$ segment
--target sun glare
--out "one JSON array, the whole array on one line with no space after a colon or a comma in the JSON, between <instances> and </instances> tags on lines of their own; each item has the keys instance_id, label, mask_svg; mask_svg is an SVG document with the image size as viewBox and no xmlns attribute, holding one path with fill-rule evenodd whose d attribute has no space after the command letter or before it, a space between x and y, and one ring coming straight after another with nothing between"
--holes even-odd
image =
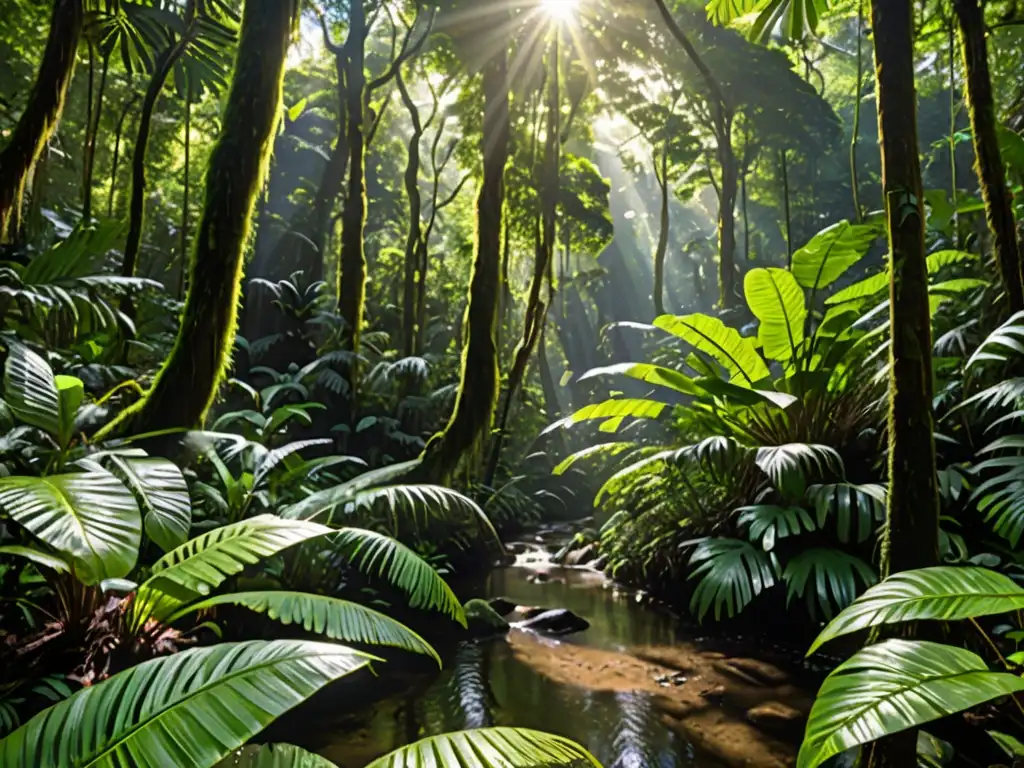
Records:
<instances>
[{"instance_id":1,"label":"sun glare","mask_svg":"<svg viewBox=\"0 0 1024 768\"><path fill-rule=\"evenodd\" d=\"M578 9L579 0L541 0L541 5L545 13L553 19L563 22L569 22L574 20Z\"/></svg>"}]
</instances>

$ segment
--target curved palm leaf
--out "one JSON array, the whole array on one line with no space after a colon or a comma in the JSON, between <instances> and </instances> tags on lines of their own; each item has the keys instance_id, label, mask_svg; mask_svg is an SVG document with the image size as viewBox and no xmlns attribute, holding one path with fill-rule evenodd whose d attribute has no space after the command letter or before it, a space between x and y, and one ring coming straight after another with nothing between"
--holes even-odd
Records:
<instances>
[{"instance_id":1,"label":"curved palm leaf","mask_svg":"<svg viewBox=\"0 0 1024 768\"><path fill-rule=\"evenodd\" d=\"M815 530L815 522L804 509L797 507L784 507L773 505L753 505L739 508L738 525L749 528L748 533L751 541L759 542L766 553L772 551L777 540L803 532Z\"/></svg>"},{"instance_id":2,"label":"curved palm leaf","mask_svg":"<svg viewBox=\"0 0 1024 768\"><path fill-rule=\"evenodd\" d=\"M999 697L1024 690L1024 680L1014 675L990 672L983 659L964 649L924 641L890 640L861 650L830 674L819 692L810 714L804 741L798 757L797 768L815 768L831 757L850 748L947 716Z\"/></svg>"},{"instance_id":3,"label":"curved palm leaf","mask_svg":"<svg viewBox=\"0 0 1024 768\"><path fill-rule=\"evenodd\" d=\"M248 745L219 762L215 768L337 768L334 763L320 756L289 744Z\"/></svg>"},{"instance_id":4,"label":"curved palm leaf","mask_svg":"<svg viewBox=\"0 0 1024 768\"><path fill-rule=\"evenodd\" d=\"M439 610L450 616L462 625L466 626L465 615L461 603L444 580L434 568L413 551L393 538L377 532L354 528L341 528L331 540L339 552L363 572L376 573L409 595L411 607Z\"/></svg>"},{"instance_id":5,"label":"curved palm leaf","mask_svg":"<svg viewBox=\"0 0 1024 768\"><path fill-rule=\"evenodd\" d=\"M750 310L759 321L758 340L766 357L771 360L788 361L795 357L804 339L804 330L807 314L806 302L803 291L793 274L787 270L776 268L757 268L749 271L744 280L744 294Z\"/></svg>"},{"instance_id":6,"label":"curved palm leaf","mask_svg":"<svg viewBox=\"0 0 1024 768\"><path fill-rule=\"evenodd\" d=\"M219 595L182 608L169 618L170 623L183 616L220 605L239 605L259 613L265 613L268 617L285 625L301 624L303 629L325 635L334 640L364 644L389 646L432 657L440 665L440 659L432 647L421 637L403 624L379 612L353 602L327 596L291 591L259 591Z\"/></svg>"},{"instance_id":7,"label":"curved palm leaf","mask_svg":"<svg viewBox=\"0 0 1024 768\"><path fill-rule=\"evenodd\" d=\"M40 477L14 477L0 478L0 507L25 528L59 553L71 560L77 577L87 585L94 585L105 579L125 577L135 565L141 540L142 522L136 501L128 489L111 473L97 469L88 472Z\"/></svg>"},{"instance_id":8,"label":"curved palm leaf","mask_svg":"<svg viewBox=\"0 0 1024 768\"><path fill-rule=\"evenodd\" d=\"M41 713L0 742L0 764L61 768L74 765L101 768L140 765L210 766L245 742L281 714L289 710L332 681L365 667L376 658L339 645L299 641L251 641L190 650L145 662L81 691Z\"/></svg>"},{"instance_id":9,"label":"curved palm leaf","mask_svg":"<svg viewBox=\"0 0 1024 768\"><path fill-rule=\"evenodd\" d=\"M1024 312L1017 312L995 330L982 342L968 361L967 366L969 368L983 361L990 361L1003 362L1007 361L1010 355L1024 355Z\"/></svg>"},{"instance_id":10,"label":"curved palm leaf","mask_svg":"<svg viewBox=\"0 0 1024 768\"><path fill-rule=\"evenodd\" d=\"M580 376L577 381L581 382L601 376L624 376L655 385L664 387L684 395L698 396L703 393L694 383L690 377L678 371L655 364L626 362L592 369Z\"/></svg>"},{"instance_id":11,"label":"curved palm leaf","mask_svg":"<svg viewBox=\"0 0 1024 768\"><path fill-rule=\"evenodd\" d=\"M635 442L616 441L618 442L599 443L580 450L563 459L560 463L553 468L552 475L562 475L578 462L588 460L594 456L603 455L614 456L637 447Z\"/></svg>"},{"instance_id":12,"label":"curved palm leaf","mask_svg":"<svg viewBox=\"0 0 1024 768\"><path fill-rule=\"evenodd\" d=\"M345 505L353 499L358 493L372 488L384 486L393 480L405 476L416 468L421 463L419 458L409 461L383 467L364 473L336 486L314 493L302 500L285 508L281 513L282 517L290 519L310 519L320 514L325 510Z\"/></svg>"},{"instance_id":13,"label":"curved palm leaf","mask_svg":"<svg viewBox=\"0 0 1024 768\"><path fill-rule=\"evenodd\" d=\"M877 575L873 568L862 560L841 550L828 548L815 548L801 552L788 561L782 577L787 586L787 604L795 597L805 598L812 617L816 617L819 609L828 619L835 614L834 608L841 610L854 601L858 591L858 580L867 587L877 582Z\"/></svg>"},{"instance_id":14,"label":"curved palm leaf","mask_svg":"<svg viewBox=\"0 0 1024 768\"><path fill-rule=\"evenodd\" d=\"M134 496L143 514L143 522L146 535L165 552L180 546L188 537L191 525L192 513L188 486L180 469L172 462L166 459L129 456L110 454L105 463L109 470L123 482Z\"/></svg>"},{"instance_id":15,"label":"curved palm leaf","mask_svg":"<svg viewBox=\"0 0 1024 768\"><path fill-rule=\"evenodd\" d=\"M874 626L910 621L931 620L954 621L1024 609L1024 590L1006 576L984 568L942 566L898 573L872 587L831 621L813 643L808 653L812 653L822 645L834 638Z\"/></svg>"},{"instance_id":16,"label":"curved palm leaf","mask_svg":"<svg viewBox=\"0 0 1024 768\"><path fill-rule=\"evenodd\" d=\"M701 622L713 605L715 620L720 619L724 610L729 618L739 613L758 595L775 584L775 569L768 555L745 541L735 539L709 538L700 541L690 559L690 565L697 565L688 578L701 578L691 598L690 608Z\"/></svg>"},{"instance_id":17,"label":"curved palm leaf","mask_svg":"<svg viewBox=\"0 0 1024 768\"><path fill-rule=\"evenodd\" d=\"M833 483L814 485L808 488L806 498L815 508L818 528L822 528L830 517L835 519L838 538L843 544L853 540L855 521L856 523L856 542L863 543L873 534L876 524L884 520L886 501L886 490L884 486L876 484Z\"/></svg>"},{"instance_id":18,"label":"curved palm leaf","mask_svg":"<svg viewBox=\"0 0 1024 768\"><path fill-rule=\"evenodd\" d=\"M725 325L721 319L701 314L682 316L663 315L654 320L654 326L682 339L701 352L710 356L726 369L732 382L752 386L770 375L769 369L755 347L752 339L741 336L738 331Z\"/></svg>"},{"instance_id":19,"label":"curved palm leaf","mask_svg":"<svg viewBox=\"0 0 1024 768\"><path fill-rule=\"evenodd\" d=\"M332 529L312 522L282 519L268 514L230 525L221 527L195 538L167 554L152 566L150 578L141 585L132 603L133 624L137 627L147 619L165 620L184 605L207 595L227 578L242 571L245 566L254 564L300 542L331 533Z\"/></svg>"},{"instance_id":20,"label":"curved palm leaf","mask_svg":"<svg viewBox=\"0 0 1024 768\"><path fill-rule=\"evenodd\" d=\"M429 768L435 766L450 768L544 768L592 766L600 767L600 763L581 746L563 737L527 729L498 727L464 731L434 736L401 748L371 763L367 768Z\"/></svg>"}]
</instances>

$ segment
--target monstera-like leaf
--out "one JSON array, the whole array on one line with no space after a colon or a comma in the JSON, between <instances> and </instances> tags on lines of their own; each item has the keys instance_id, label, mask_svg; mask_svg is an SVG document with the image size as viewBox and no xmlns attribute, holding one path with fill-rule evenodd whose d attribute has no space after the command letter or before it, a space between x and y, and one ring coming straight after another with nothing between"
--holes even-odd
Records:
<instances>
[{"instance_id":1,"label":"monstera-like leaf","mask_svg":"<svg viewBox=\"0 0 1024 768\"><path fill-rule=\"evenodd\" d=\"M211 766L266 727L269 723L331 682L368 665L375 658L336 644L286 640L219 644L208 648L198 648L142 663L95 685L84 689L44 711L0 742L0 765L40 768L146 766Z\"/></svg>"}]
</instances>

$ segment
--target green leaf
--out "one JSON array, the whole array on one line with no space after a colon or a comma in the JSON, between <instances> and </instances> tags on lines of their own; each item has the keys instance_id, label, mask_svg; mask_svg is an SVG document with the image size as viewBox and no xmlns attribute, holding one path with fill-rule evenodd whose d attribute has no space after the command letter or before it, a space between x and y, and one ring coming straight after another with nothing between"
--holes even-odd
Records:
<instances>
[{"instance_id":1,"label":"green leaf","mask_svg":"<svg viewBox=\"0 0 1024 768\"><path fill-rule=\"evenodd\" d=\"M890 640L861 650L830 674L819 692L810 714L804 741L798 757L797 768L815 768L841 752L964 710L993 699L1024 690L1024 680L1014 675L990 671L982 658L964 649L923 641Z\"/></svg>"},{"instance_id":2,"label":"green leaf","mask_svg":"<svg viewBox=\"0 0 1024 768\"><path fill-rule=\"evenodd\" d=\"M887 270L847 287L826 299L826 305L835 305L851 301L874 297L888 289L889 283L888 271ZM936 275L944 268L976 260L977 256L969 252L953 250L943 250L929 255L926 260L927 271L930 277Z\"/></svg>"},{"instance_id":3,"label":"green leaf","mask_svg":"<svg viewBox=\"0 0 1024 768\"><path fill-rule=\"evenodd\" d=\"M731 382L751 386L771 376L769 370L755 347L752 339L741 336L738 331L725 325L720 319L700 314L681 316L664 315L653 321L655 326L683 340L701 352L710 356L727 370Z\"/></svg>"},{"instance_id":4,"label":"green leaf","mask_svg":"<svg viewBox=\"0 0 1024 768\"><path fill-rule=\"evenodd\" d=\"M1024 609L1024 590L1006 576L984 568L943 566L902 572L889 577L866 592L831 621L819 635L810 648L810 654L827 642L837 637L880 625L911 621L931 620L954 621L1009 612Z\"/></svg>"},{"instance_id":5,"label":"green leaf","mask_svg":"<svg viewBox=\"0 0 1024 768\"><path fill-rule=\"evenodd\" d=\"M0 742L0 764L12 766L115 768L131 765L208 767L242 745L278 717L333 681L365 667L375 658L336 644L284 640L221 644L213 647L192 649L137 665L98 684L83 689L41 713Z\"/></svg>"},{"instance_id":6,"label":"green leaf","mask_svg":"<svg viewBox=\"0 0 1024 768\"><path fill-rule=\"evenodd\" d=\"M291 591L262 591L224 594L187 606L169 618L170 623L185 615L220 605L239 605L259 613L264 613L271 619L285 625L300 624L305 631L326 635L330 639L353 643L389 646L432 657L440 667L441 662L435 651L422 637L391 617L353 602L327 596Z\"/></svg>"},{"instance_id":7,"label":"green leaf","mask_svg":"<svg viewBox=\"0 0 1024 768\"><path fill-rule=\"evenodd\" d=\"M631 363L627 362L593 369L589 370L579 378L579 383L600 376L625 376L648 383L667 388L684 395L698 396L703 393L686 374L659 365L644 363Z\"/></svg>"},{"instance_id":8,"label":"green leaf","mask_svg":"<svg viewBox=\"0 0 1024 768\"><path fill-rule=\"evenodd\" d=\"M758 340L766 357L772 360L789 361L795 356L804 339L804 329L807 313L804 294L794 275L786 270L775 268L756 268L748 272L744 281L744 292L749 308L759 321Z\"/></svg>"},{"instance_id":9,"label":"green leaf","mask_svg":"<svg viewBox=\"0 0 1024 768\"><path fill-rule=\"evenodd\" d=\"M877 225L856 225L841 221L816 234L808 243L793 253L791 271L801 287L814 291L819 291L831 285L849 269L863 258L882 234Z\"/></svg>"},{"instance_id":10,"label":"green leaf","mask_svg":"<svg viewBox=\"0 0 1024 768\"><path fill-rule=\"evenodd\" d=\"M55 555L29 546L7 545L0 547L0 555L7 555L26 559L38 566L49 568L60 573L66 573L70 571L70 566L66 561Z\"/></svg>"},{"instance_id":11,"label":"green leaf","mask_svg":"<svg viewBox=\"0 0 1024 768\"><path fill-rule=\"evenodd\" d=\"M645 399L615 398L596 404L587 405L572 414L549 425L541 434L547 434L561 428L571 426L584 421L594 420L617 419L631 418L636 419L658 419L671 406L666 403Z\"/></svg>"},{"instance_id":12,"label":"green leaf","mask_svg":"<svg viewBox=\"0 0 1024 768\"><path fill-rule=\"evenodd\" d=\"M789 536L798 535L802 532L815 530L815 523L804 509L797 507L784 507L773 505L744 506L737 510L740 514L737 521L740 526L749 528L748 535L751 541L759 542L766 553L772 551L777 540Z\"/></svg>"},{"instance_id":13,"label":"green leaf","mask_svg":"<svg viewBox=\"0 0 1024 768\"><path fill-rule=\"evenodd\" d=\"M775 573L771 562L764 552L755 548L748 542L735 539L707 538L699 542L690 559L689 564L698 566L690 573L689 579L701 578L690 600L690 611L697 615L698 621L702 621L713 605L715 619L720 620L723 612L730 618L738 614L758 595L775 584Z\"/></svg>"},{"instance_id":14,"label":"green leaf","mask_svg":"<svg viewBox=\"0 0 1024 768\"><path fill-rule=\"evenodd\" d=\"M73 436L75 420L79 408L85 396L84 383L78 377L63 375L57 375L54 379L58 392L60 425L58 435L58 442L64 448L70 443Z\"/></svg>"},{"instance_id":15,"label":"green leaf","mask_svg":"<svg viewBox=\"0 0 1024 768\"><path fill-rule=\"evenodd\" d=\"M13 344L10 349L5 366L4 380L5 400L18 419L27 424L41 429L56 439L60 437L62 421L61 417L60 396L56 380L48 363L40 356L21 344Z\"/></svg>"},{"instance_id":16,"label":"green leaf","mask_svg":"<svg viewBox=\"0 0 1024 768\"><path fill-rule=\"evenodd\" d=\"M218 763L215 768L338 768L335 764L323 757L289 744L268 744L266 745L249 745L228 756Z\"/></svg>"},{"instance_id":17,"label":"green leaf","mask_svg":"<svg viewBox=\"0 0 1024 768\"><path fill-rule=\"evenodd\" d=\"M152 566L150 578L141 585L131 606L133 625L138 627L148 619L165 620L183 606L208 594L229 577L242 571L246 565L252 565L300 542L331 533L331 528L307 521L284 519L268 514L215 529L186 543L165 555Z\"/></svg>"},{"instance_id":18,"label":"green leaf","mask_svg":"<svg viewBox=\"0 0 1024 768\"><path fill-rule=\"evenodd\" d=\"M288 117L291 122L297 121L306 108L309 99L304 97L290 108L287 111Z\"/></svg>"},{"instance_id":19,"label":"green leaf","mask_svg":"<svg viewBox=\"0 0 1024 768\"><path fill-rule=\"evenodd\" d=\"M862 484L840 483L813 485L807 489L807 501L815 507L818 528L822 528L830 517L834 519L838 538L844 544L854 540L854 528L856 523L856 543L862 543L868 540L874 532L876 524L884 520L886 501L886 490L884 486L875 484Z\"/></svg>"},{"instance_id":20,"label":"green leaf","mask_svg":"<svg viewBox=\"0 0 1024 768\"><path fill-rule=\"evenodd\" d=\"M805 598L811 618L816 618L819 610L827 618L831 618L837 610L845 608L856 598L860 583L866 587L877 582L877 575L873 568L862 560L841 550L829 548L814 548L800 552L787 562L782 578L787 587L787 604L797 597Z\"/></svg>"},{"instance_id":21,"label":"green leaf","mask_svg":"<svg viewBox=\"0 0 1024 768\"><path fill-rule=\"evenodd\" d=\"M619 442L597 443L574 453L564 459L552 469L552 475L562 475L578 462L588 460L595 456L604 455L614 456L637 446L635 442Z\"/></svg>"},{"instance_id":22,"label":"green leaf","mask_svg":"<svg viewBox=\"0 0 1024 768\"><path fill-rule=\"evenodd\" d=\"M797 498L802 496L810 478L818 478L832 474L841 476L844 470L842 460L837 451L829 446L803 443L791 443L777 446L764 446L756 450L756 464L768 477L775 488L788 495Z\"/></svg>"},{"instance_id":23,"label":"green leaf","mask_svg":"<svg viewBox=\"0 0 1024 768\"><path fill-rule=\"evenodd\" d=\"M430 737L399 749L369 764L368 768L432 768L440 765L446 768L554 768L560 766L575 768L584 765L600 767L600 763L581 746L563 737L527 729L499 727L464 731Z\"/></svg>"},{"instance_id":24,"label":"green leaf","mask_svg":"<svg viewBox=\"0 0 1024 768\"><path fill-rule=\"evenodd\" d=\"M0 506L16 521L41 540L71 561L76 575L85 584L94 585L105 579L124 577L135 565L141 540L141 517L135 498L114 475L102 470L88 472L40 477L14 477L0 478Z\"/></svg>"},{"instance_id":25,"label":"green leaf","mask_svg":"<svg viewBox=\"0 0 1024 768\"><path fill-rule=\"evenodd\" d=\"M1006 753L1009 757L1024 757L1024 743L1011 735L989 730L988 733Z\"/></svg>"},{"instance_id":26,"label":"green leaf","mask_svg":"<svg viewBox=\"0 0 1024 768\"><path fill-rule=\"evenodd\" d=\"M180 469L171 461L159 458L145 458L110 454L106 462L108 468L124 483L134 496L143 515L145 534L165 552L180 546L188 537L191 525L192 513L188 486Z\"/></svg>"},{"instance_id":27,"label":"green leaf","mask_svg":"<svg viewBox=\"0 0 1024 768\"><path fill-rule=\"evenodd\" d=\"M1018 312L1013 315L1005 322L992 332L979 346L967 363L967 369L979 363L985 361L1006 362L1012 356L1024 355L1024 312Z\"/></svg>"}]
</instances>

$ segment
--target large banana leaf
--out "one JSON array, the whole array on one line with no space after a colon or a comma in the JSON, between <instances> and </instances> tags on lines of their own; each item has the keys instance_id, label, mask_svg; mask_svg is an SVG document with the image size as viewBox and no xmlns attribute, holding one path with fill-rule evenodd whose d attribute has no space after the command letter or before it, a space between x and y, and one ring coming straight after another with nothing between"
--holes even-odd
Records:
<instances>
[{"instance_id":1,"label":"large banana leaf","mask_svg":"<svg viewBox=\"0 0 1024 768\"><path fill-rule=\"evenodd\" d=\"M220 605L239 605L260 613L265 613L268 617L285 625L300 624L305 630L323 634L334 640L373 645L385 645L432 657L440 664L440 659L432 647L419 635L401 623L384 614L353 602L327 596L291 591L260 591L219 595L187 606L169 618L172 622L185 615Z\"/></svg>"},{"instance_id":2,"label":"large banana leaf","mask_svg":"<svg viewBox=\"0 0 1024 768\"><path fill-rule=\"evenodd\" d=\"M816 234L805 246L796 250L793 255L791 270L799 285L809 290L819 291L831 285L851 267L862 259L882 234L877 226L865 224L852 224L847 221L841 221Z\"/></svg>"},{"instance_id":3,"label":"large banana leaf","mask_svg":"<svg viewBox=\"0 0 1024 768\"><path fill-rule=\"evenodd\" d=\"M840 752L944 717L999 697L1024 690L1024 680L1012 674L991 672L982 658L965 649L924 641L889 640L861 650L829 675L819 692L810 714L804 741L798 757L797 768L814 768Z\"/></svg>"},{"instance_id":4,"label":"large banana leaf","mask_svg":"<svg viewBox=\"0 0 1024 768\"><path fill-rule=\"evenodd\" d=\"M810 654L827 642L837 637L882 624L926 620L956 621L975 617L1006 613L1024 608L1024 590L1008 577L985 568L944 566L897 573L871 588L831 621L819 635L810 648Z\"/></svg>"},{"instance_id":5,"label":"large banana leaf","mask_svg":"<svg viewBox=\"0 0 1024 768\"><path fill-rule=\"evenodd\" d=\"M684 395L697 396L703 394L690 377L685 374L675 370L654 364L625 362L618 364L591 369L578 378L580 382L601 376L626 376L648 383L667 388Z\"/></svg>"},{"instance_id":6,"label":"large banana leaf","mask_svg":"<svg viewBox=\"0 0 1024 768\"><path fill-rule=\"evenodd\" d=\"M85 688L46 710L0 742L0 764L5 766L117 768L132 766L184 766L206 768L239 747L281 714L293 708L327 684L366 666L375 658L340 645L288 640L271 642L255 641L195 649L142 663L99 684Z\"/></svg>"},{"instance_id":7,"label":"large banana leaf","mask_svg":"<svg viewBox=\"0 0 1024 768\"><path fill-rule=\"evenodd\" d=\"M566 738L529 729L500 727L464 731L434 736L401 748L371 763L367 768L435 768L439 766L446 768L543 768L595 766L600 767L600 763L582 747Z\"/></svg>"},{"instance_id":8,"label":"large banana leaf","mask_svg":"<svg viewBox=\"0 0 1024 768\"><path fill-rule=\"evenodd\" d=\"M466 627L465 615L461 603L444 580L433 567L413 551L393 538L374 531L352 528L341 528L332 539L338 551L363 572L378 574L409 595L411 607L440 610Z\"/></svg>"},{"instance_id":9,"label":"large banana leaf","mask_svg":"<svg viewBox=\"0 0 1024 768\"><path fill-rule=\"evenodd\" d=\"M769 369L755 347L752 339L741 336L736 329L728 327L718 318L700 314L681 316L664 315L654 320L654 326L682 339L701 352L710 356L727 370L731 382L751 386L771 376Z\"/></svg>"},{"instance_id":10,"label":"large banana leaf","mask_svg":"<svg viewBox=\"0 0 1024 768\"><path fill-rule=\"evenodd\" d=\"M215 529L186 543L165 555L152 566L151 577L140 586L132 603L133 622L136 627L149 618L165 620L185 605L207 595L227 578L242 571L245 566L254 564L300 542L331 533L331 528L307 521L284 519L269 514Z\"/></svg>"},{"instance_id":11,"label":"large banana leaf","mask_svg":"<svg viewBox=\"0 0 1024 768\"><path fill-rule=\"evenodd\" d=\"M594 420L605 420L601 427L602 431L615 432L626 418L639 419L658 419L671 406L666 403L653 400L628 398L615 398L599 403L585 406L570 415L551 424L541 433L544 434L585 421Z\"/></svg>"},{"instance_id":12,"label":"large banana leaf","mask_svg":"<svg viewBox=\"0 0 1024 768\"><path fill-rule=\"evenodd\" d=\"M248 745L225 758L217 764L216 768L337 768L334 763L320 756L289 744Z\"/></svg>"},{"instance_id":13,"label":"large banana leaf","mask_svg":"<svg viewBox=\"0 0 1024 768\"><path fill-rule=\"evenodd\" d=\"M788 361L795 356L804 339L804 329L807 313L804 293L793 274L787 270L775 268L759 268L748 271L744 281L744 291L746 300L751 311L759 321L758 338L765 356L771 360Z\"/></svg>"},{"instance_id":14,"label":"large banana leaf","mask_svg":"<svg viewBox=\"0 0 1024 768\"><path fill-rule=\"evenodd\" d=\"M0 478L0 507L29 531L71 561L77 577L86 584L95 585L106 579L125 577L135 565L141 541L141 516L134 497L115 476L101 469L87 472L39 477L14 477Z\"/></svg>"},{"instance_id":15,"label":"large banana leaf","mask_svg":"<svg viewBox=\"0 0 1024 768\"><path fill-rule=\"evenodd\" d=\"M180 469L171 461L160 458L149 458L111 454L107 460L107 466L132 492L143 514L145 534L165 552L180 546L188 537L191 525L192 513L188 486Z\"/></svg>"}]
</instances>

